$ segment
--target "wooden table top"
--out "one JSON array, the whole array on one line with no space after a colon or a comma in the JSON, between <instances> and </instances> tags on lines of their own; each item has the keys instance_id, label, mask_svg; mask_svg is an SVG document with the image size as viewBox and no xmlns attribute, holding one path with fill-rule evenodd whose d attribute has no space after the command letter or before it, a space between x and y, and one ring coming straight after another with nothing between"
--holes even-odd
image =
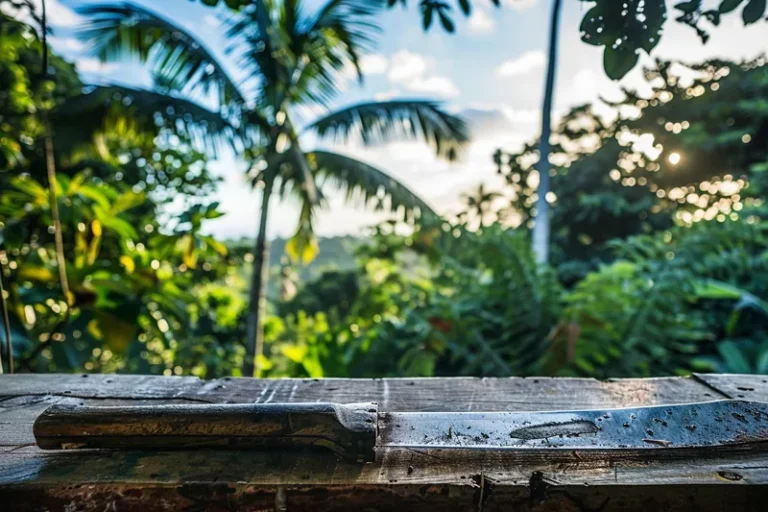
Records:
<instances>
[{"instance_id":1,"label":"wooden table top","mask_svg":"<svg viewBox=\"0 0 768 512\"><path fill-rule=\"evenodd\" d=\"M712 510L762 510L768 494L768 448L748 451L728 449L714 454L654 457L635 452L609 456L574 452L555 456L516 452L470 452L450 455L438 450L392 449L379 451L376 462L364 465L343 461L330 453L259 452L228 450L134 451L99 450L48 452L37 449L31 428L37 416L52 403L77 403L96 405L180 403L379 402L379 411L511 411L625 407L738 398L768 402L768 377L739 375L695 375L689 378L620 379L612 380L540 378L328 379L223 379L204 381L196 378L119 375L52 375L0 376L0 509L5 510L313 510L421 510L430 506L438 510L642 510L671 509Z\"/></svg>"}]
</instances>

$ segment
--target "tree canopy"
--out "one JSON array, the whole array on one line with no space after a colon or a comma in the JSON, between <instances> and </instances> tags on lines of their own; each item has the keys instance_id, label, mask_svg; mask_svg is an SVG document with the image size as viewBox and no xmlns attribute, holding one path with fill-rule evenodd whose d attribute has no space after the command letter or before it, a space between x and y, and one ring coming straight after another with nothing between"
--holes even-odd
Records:
<instances>
[{"instance_id":1,"label":"tree canopy","mask_svg":"<svg viewBox=\"0 0 768 512\"><path fill-rule=\"evenodd\" d=\"M643 72L650 91L625 90L621 101L575 107L558 122L552 134L552 257L549 265L537 264L531 251L530 220L536 211L538 142L490 154L502 180L498 189L486 184L463 194L464 205L452 216L425 215L404 232L400 216L372 227L364 238L320 242L329 253L309 269L282 254L290 243L275 240L267 272L274 285L266 287L270 306L264 313L264 349L259 361L264 376L318 377L567 375L599 377L640 377L708 371L768 374L768 259L765 216L768 161L768 64L764 57L748 61L656 62ZM257 134L280 127L278 102L256 110L262 100L296 92L277 81L252 98L230 86L224 75L214 73L185 87L207 89L218 109L169 93L168 86L207 67L203 48L172 66L163 58L189 43L182 34L164 39L157 27L168 21L121 8L91 10L100 32L89 35L106 55L130 41L147 50L150 64L168 74L153 90L87 87L72 65L51 52L48 77L42 71L42 44L31 27L0 13L0 268L17 372L125 372L210 377L241 374L248 348L249 280L257 253L253 240L222 240L206 227L222 215L222 206L210 200L221 179L208 168L213 145L227 143L243 151L249 135L237 118L253 107ZM372 143L402 135L398 130L425 116L451 133L460 131L460 120L427 103L358 104L318 119L311 129L341 143L365 133ZM389 179L377 169L335 153L311 149L304 153L322 197L333 189L369 204L383 200L379 185ZM71 298L61 289L50 190L55 191ZM57 173L49 188L46 160L47 131L42 112L50 121ZM288 165L279 170L301 187L296 169ZM266 156L256 144L244 154L255 161ZM390 181L389 198L409 193ZM121 28L127 17L142 37ZM216 124L194 122L204 114L216 117ZM434 153L447 149L428 134ZM251 177L265 180L263 165ZM329 88L310 89L322 97Z\"/></svg>"}]
</instances>

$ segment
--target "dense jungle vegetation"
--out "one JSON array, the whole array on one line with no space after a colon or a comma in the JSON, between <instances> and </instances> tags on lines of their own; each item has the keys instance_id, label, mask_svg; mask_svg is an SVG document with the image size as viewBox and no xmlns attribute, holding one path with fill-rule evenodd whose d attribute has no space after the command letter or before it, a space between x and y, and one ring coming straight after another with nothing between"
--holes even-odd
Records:
<instances>
[{"instance_id":1,"label":"dense jungle vegetation","mask_svg":"<svg viewBox=\"0 0 768 512\"><path fill-rule=\"evenodd\" d=\"M118 4L89 8L85 38L105 60L142 55L157 77L154 90L85 84L72 64L44 48L36 27L0 12L0 263L16 372L118 372L213 377L253 373L268 377L481 376L539 375L639 377L713 371L768 374L768 67L765 57L743 62L656 63L644 71L651 95L625 90L610 121L588 104L573 109L553 126L551 141L551 255L548 264L537 263L530 246L536 213L539 143L534 134L522 149L488 154L506 185L466 193L464 211L440 217L410 189L369 165L325 150L301 148L290 114L293 105L324 102L338 93L333 77L373 44L367 29L374 17L356 2L335 2L314 30L304 30L285 1L277 15L247 9L234 17L228 30L245 42L260 89L239 90L191 35L145 12ZM357 132L375 143L406 137L427 144L439 158L457 159L469 136L462 120L434 101L393 101L349 106L314 121L309 128L340 141ZM296 198L304 207L294 238L267 243L264 235L252 240L220 240L204 227L223 213L208 198L221 182L208 164L224 146L245 156L256 193ZM392 213L392 220L371 228L369 236L316 240L313 215L333 193ZM171 90L214 96L220 108L212 111ZM263 37L270 23L280 27L280 37ZM278 44L285 53L248 50ZM285 70L303 61L298 78Z\"/></svg>"}]
</instances>

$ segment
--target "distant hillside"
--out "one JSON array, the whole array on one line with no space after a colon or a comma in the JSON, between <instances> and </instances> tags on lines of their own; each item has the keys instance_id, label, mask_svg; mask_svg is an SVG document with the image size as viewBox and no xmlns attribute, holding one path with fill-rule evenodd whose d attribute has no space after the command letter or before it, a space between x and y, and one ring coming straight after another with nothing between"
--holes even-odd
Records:
<instances>
[{"instance_id":1,"label":"distant hillside","mask_svg":"<svg viewBox=\"0 0 768 512\"><path fill-rule=\"evenodd\" d=\"M318 240L320 252L315 260L309 264L302 267L295 267L302 282L318 276L322 271L328 269L349 270L355 267L354 253L360 242L359 238L352 236L342 236L340 237L322 237ZM270 241L270 254L269 261L270 269L278 268L289 261L284 251L288 239L278 238ZM230 248L246 248L250 250L253 246L253 240L245 238L226 242Z\"/></svg>"},{"instance_id":2,"label":"distant hillside","mask_svg":"<svg viewBox=\"0 0 768 512\"><path fill-rule=\"evenodd\" d=\"M320 251L316 259L309 264L301 268L297 268L302 282L316 277L325 269L349 270L355 267L354 251L361 242L357 237L351 236L338 237L320 238L318 242ZM285 253L285 247L287 239L278 238L271 242L270 251L270 267L280 266L282 262L287 262L288 258Z\"/></svg>"}]
</instances>

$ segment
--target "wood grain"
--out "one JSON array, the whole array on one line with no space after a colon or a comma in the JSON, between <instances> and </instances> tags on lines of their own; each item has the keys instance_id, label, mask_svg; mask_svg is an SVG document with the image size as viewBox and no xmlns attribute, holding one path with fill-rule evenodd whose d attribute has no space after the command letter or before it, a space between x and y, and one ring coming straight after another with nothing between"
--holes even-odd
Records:
<instances>
[{"instance_id":1,"label":"wood grain","mask_svg":"<svg viewBox=\"0 0 768 512\"><path fill-rule=\"evenodd\" d=\"M616 407L713 400L745 393L750 400L768 401L768 388L759 376L698 376L691 378L634 379L601 381L590 379L445 379L311 380L199 379L137 376L21 375L0 377L0 509L5 510L180 510L420 510L607 510L762 510L768 495L768 451L746 452L732 450L693 457L689 454L651 459L628 453L621 457L604 454L566 453L556 457L534 454L487 452L448 453L437 450L383 450L374 464L348 463L329 453L267 452L222 450L41 452L35 445L31 427L38 415L53 403L96 405L177 404L181 403L378 402L382 411L508 411Z\"/></svg>"}]
</instances>

